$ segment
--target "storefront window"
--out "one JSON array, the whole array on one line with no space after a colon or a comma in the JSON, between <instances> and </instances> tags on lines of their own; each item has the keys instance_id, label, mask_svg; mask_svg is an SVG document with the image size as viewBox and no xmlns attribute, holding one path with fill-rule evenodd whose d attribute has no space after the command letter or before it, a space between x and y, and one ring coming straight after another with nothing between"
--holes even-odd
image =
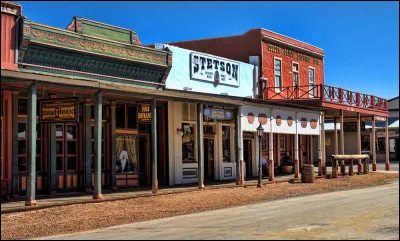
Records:
<instances>
[{"instance_id":1,"label":"storefront window","mask_svg":"<svg viewBox=\"0 0 400 241\"><path fill-rule=\"evenodd\" d=\"M385 144L385 138L377 138L376 149L376 153L379 154L384 154L386 153Z\"/></svg>"},{"instance_id":2,"label":"storefront window","mask_svg":"<svg viewBox=\"0 0 400 241\"><path fill-rule=\"evenodd\" d=\"M280 134L279 136L280 140L279 145L280 143L280 151L282 152L286 151L285 140L285 136L284 134Z\"/></svg>"},{"instance_id":3,"label":"storefront window","mask_svg":"<svg viewBox=\"0 0 400 241\"><path fill-rule=\"evenodd\" d=\"M56 170L70 170L74 171L77 170L77 156L78 152L77 139L77 124L60 124L56 126ZM66 162L64 166L64 161Z\"/></svg>"},{"instance_id":4,"label":"storefront window","mask_svg":"<svg viewBox=\"0 0 400 241\"><path fill-rule=\"evenodd\" d=\"M183 136L182 137L182 161L185 162L196 162L195 155L195 141L194 124L184 123L182 125Z\"/></svg>"},{"instance_id":5,"label":"storefront window","mask_svg":"<svg viewBox=\"0 0 400 241\"><path fill-rule=\"evenodd\" d=\"M127 104L127 128L132 129L137 129L137 110L135 105Z\"/></svg>"},{"instance_id":6,"label":"storefront window","mask_svg":"<svg viewBox=\"0 0 400 241\"><path fill-rule=\"evenodd\" d=\"M361 135L361 150L364 151L370 151L370 137L369 133L367 134L365 134Z\"/></svg>"},{"instance_id":7,"label":"storefront window","mask_svg":"<svg viewBox=\"0 0 400 241\"><path fill-rule=\"evenodd\" d=\"M223 154L223 162L231 162L231 148L230 142L231 144L230 126L222 126L222 136Z\"/></svg>"},{"instance_id":8,"label":"storefront window","mask_svg":"<svg viewBox=\"0 0 400 241\"><path fill-rule=\"evenodd\" d=\"M125 105L123 104L117 104L116 107L116 128L125 128Z\"/></svg>"},{"instance_id":9,"label":"storefront window","mask_svg":"<svg viewBox=\"0 0 400 241\"><path fill-rule=\"evenodd\" d=\"M27 124L24 122L19 122L18 125L18 150L17 148L18 154L18 170L23 172L28 171L27 160L27 137L26 132ZM37 123L36 129L37 133L36 142L36 171L41 171L41 149L42 151L41 144L41 125Z\"/></svg>"},{"instance_id":10,"label":"storefront window","mask_svg":"<svg viewBox=\"0 0 400 241\"><path fill-rule=\"evenodd\" d=\"M116 139L116 149L117 153L116 173L138 173L139 168L138 163L138 150L139 140L138 135L118 135Z\"/></svg>"}]
</instances>

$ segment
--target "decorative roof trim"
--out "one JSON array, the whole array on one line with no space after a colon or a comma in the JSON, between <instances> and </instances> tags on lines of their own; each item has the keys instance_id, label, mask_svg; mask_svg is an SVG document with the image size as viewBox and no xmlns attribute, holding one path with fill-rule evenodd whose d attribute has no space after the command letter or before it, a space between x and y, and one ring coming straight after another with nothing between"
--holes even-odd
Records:
<instances>
[{"instance_id":1,"label":"decorative roof trim","mask_svg":"<svg viewBox=\"0 0 400 241\"><path fill-rule=\"evenodd\" d=\"M121 42L113 41L114 40L105 39L93 36L86 35L84 34L80 34L72 31L54 27L47 25L42 24L34 22L30 22L31 25L36 25L41 27L48 28L55 30L64 32L68 34L73 34L78 36L82 36L88 38L96 39L108 42L110 42L122 45L129 47L133 47L140 48L148 50L155 51L161 53L165 53L165 51L156 49L153 48L140 45L133 45ZM70 24L71 26L71 23L76 22L73 20Z\"/></svg>"},{"instance_id":2,"label":"decorative roof trim","mask_svg":"<svg viewBox=\"0 0 400 241\"><path fill-rule=\"evenodd\" d=\"M103 77L116 79L123 80L127 80L129 81L143 83L155 85L165 85L165 83L159 83L133 79L117 77L113 76L104 75L93 73L84 72L66 69L57 68L53 67L44 66L40 65L29 64L23 63L19 63L20 65L36 67L56 70L69 72L83 74L98 76Z\"/></svg>"},{"instance_id":3,"label":"decorative roof trim","mask_svg":"<svg viewBox=\"0 0 400 241\"><path fill-rule=\"evenodd\" d=\"M127 31L131 31L135 33L137 32L129 29L128 29L112 25L99 22L92 20L87 19L85 18L81 18L81 19L86 21L91 22L102 25L110 27L119 29Z\"/></svg>"},{"instance_id":4,"label":"decorative roof trim","mask_svg":"<svg viewBox=\"0 0 400 241\"><path fill-rule=\"evenodd\" d=\"M123 60L127 60L133 62L137 62L141 63L154 65L162 67L166 67L166 65L164 65L153 63L146 62L138 60L134 60L126 58L122 58L120 57L103 54L93 52L71 48L64 46L57 45L46 43L41 42L33 40L32 40L29 42L41 45L49 46L54 47L70 50L79 52L91 54L100 56L105 57L118 59Z\"/></svg>"}]
</instances>

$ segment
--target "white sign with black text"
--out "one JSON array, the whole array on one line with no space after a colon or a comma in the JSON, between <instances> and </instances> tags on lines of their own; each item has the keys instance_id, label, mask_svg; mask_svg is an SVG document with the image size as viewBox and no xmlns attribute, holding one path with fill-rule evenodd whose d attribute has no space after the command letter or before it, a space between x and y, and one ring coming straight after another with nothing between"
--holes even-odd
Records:
<instances>
[{"instance_id":1,"label":"white sign with black text","mask_svg":"<svg viewBox=\"0 0 400 241\"><path fill-rule=\"evenodd\" d=\"M191 71L191 78L193 79L215 83L214 84L215 87L219 85L228 85L238 87L239 85L239 63L234 61L222 58L194 52L192 52L190 65Z\"/></svg>"}]
</instances>

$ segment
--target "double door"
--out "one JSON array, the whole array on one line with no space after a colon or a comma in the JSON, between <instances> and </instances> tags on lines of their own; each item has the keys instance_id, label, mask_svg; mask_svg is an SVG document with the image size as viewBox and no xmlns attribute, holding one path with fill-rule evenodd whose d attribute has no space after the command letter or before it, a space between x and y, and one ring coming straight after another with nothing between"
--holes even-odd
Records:
<instances>
[{"instance_id":1,"label":"double door","mask_svg":"<svg viewBox=\"0 0 400 241\"><path fill-rule=\"evenodd\" d=\"M70 123L66 124L56 124L56 176L57 188L59 192L71 191L79 189L78 176L79 178L78 169L79 169L78 160L79 147L78 142L78 125L74 123Z\"/></svg>"}]
</instances>

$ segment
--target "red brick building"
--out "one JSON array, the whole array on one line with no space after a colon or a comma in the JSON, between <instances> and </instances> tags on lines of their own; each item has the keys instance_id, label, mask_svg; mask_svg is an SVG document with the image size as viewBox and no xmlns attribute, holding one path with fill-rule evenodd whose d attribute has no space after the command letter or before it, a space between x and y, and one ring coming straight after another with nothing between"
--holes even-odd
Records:
<instances>
[{"instance_id":1,"label":"red brick building","mask_svg":"<svg viewBox=\"0 0 400 241\"><path fill-rule=\"evenodd\" d=\"M258 81L259 91L259 98L266 103L291 103L301 105L321 107L321 124L327 119L340 122L343 127L349 116L356 120L358 141L358 152L345 154L361 154L361 143L360 126L365 124L364 120L371 118L374 126L375 121L384 121L387 127L387 119L388 113L387 100L373 95L360 93L337 87L324 85L324 53L323 49L265 29L252 29L241 35L170 43L168 44L196 51L203 52L250 63L258 66L260 70L260 77ZM344 128L340 128L340 150L339 152L337 129L334 140L335 154L344 154ZM376 156L375 144L372 142L371 153L374 158L373 163L373 169L376 170ZM323 155L319 158L324 164L326 158L325 143L321 146ZM387 148L386 153L386 169L389 169L389 152ZM322 124L321 129L321 139L325 142L325 135ZM386 145L389 140L386 136Z\"/></svg>"},{"instance_id":2,"label":"red brick building","mask_svg":"<svg viewBox=\"0 0 400 241\"><path fill-rule=\"evenodd\" d=\"M309 97L309 92L315 91L314 96L318 90L310 90L308 85L317 85L324 84L324 60L324 53L322 49L314 46L273 32L268 30L258 28L250 30L242 35L181 42L169 43L173 45L197 51L204 52L242 61L249 62L249 56L259 56L262 61L260 69L263 80L263 89L267 85L270 91L263 93L271 96L278 92L278 88L285 93L285 87L292 86L299 86L300 90L295 94L299 97ZM278 64L274 72L274 63ZM311 77L309 71L314 75ZM267 99L266 95L263 99Z\"/></svg>"}]
</instances>

